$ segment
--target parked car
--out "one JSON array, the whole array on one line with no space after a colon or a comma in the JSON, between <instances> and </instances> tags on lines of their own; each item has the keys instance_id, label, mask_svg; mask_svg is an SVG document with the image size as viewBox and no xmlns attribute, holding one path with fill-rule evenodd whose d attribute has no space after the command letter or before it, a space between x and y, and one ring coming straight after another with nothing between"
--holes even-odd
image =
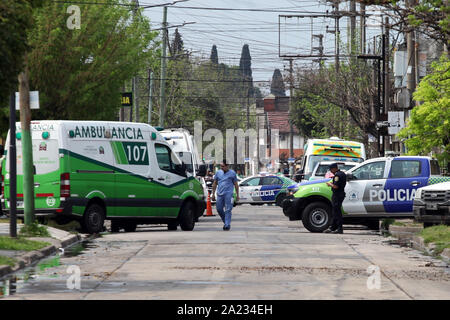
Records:
<instances>
[{"instance_id":1,"label":"parked car","mask_svg":"<svg viewBox=\"0 0 450 320\"><path fill-rule=\"evenodd\" d=\"M414 217L416 221L424 223L424 228L436 224L445 224L450 225L450 182L443 182L424 187L417 189L413 203L413 207Z\"/></svg>"},{"instance_id":2,"label":"parked car","mask_svg":"<svg viewBox=\"0 0 450 320\"><path fill-rule=\"evenodd\" d=\"M368 160L347 171L347 183L345 189L346 196L342 206L344 224L364 224L374 229L378 228L380 218L413 218L413 202L417 189L421 187L446 181L450 181L450 177L440 176L438 161L429 157L413 156L402 156L398 157L382 157ZM311 232L321 232L327 229L331 223L331 202L332 190L325 184L331 179L323 179L298 184L290 188L291 195L283 202L283 212L291 220L302 220L304 226Z\"/></svg>"},{"instance_id":3,"label":"parked car","mask_svg":"<svg viewBox=\"0 0 450 320\"><path fill-rule=\"evenodd\" d=\"M239 184L239 195L240 197L239 204L247 203L254 204L274 203L280 206L282 202L287 195L287 187L297 184L296 182L283 176L269 175L260 175L256 176L253 176L243 180Z\"/></svg>"}]
</instances>

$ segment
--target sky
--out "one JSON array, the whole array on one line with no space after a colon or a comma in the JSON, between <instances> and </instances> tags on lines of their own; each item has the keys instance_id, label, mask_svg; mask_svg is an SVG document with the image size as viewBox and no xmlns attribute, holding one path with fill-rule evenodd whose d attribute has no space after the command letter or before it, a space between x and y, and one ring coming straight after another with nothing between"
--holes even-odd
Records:
<instances>
[{"instance_id":1,"label":"sky","mask_svg":"<svg viewBox=\"0 0 450 320\"><path fill-rule=\"evenodd\" d=\"M328 25L330 31L334 30L334 21L330 18L318 18L278 17L283 16L325 14L328 9L331 13L332 7L324 1L298 0L279 0L275 1L263 0L258 1L216 0L189 0L184 2L180 2L168 7L169 41L173 41L174 26L186 24L178 27L184 43L184 47L195 56L205 60L209 59L212 46L216 45L218 50L219 62L231 65L238 65L243 45L248 43L252 60L252 68L254 84L264 89L270 88L270 81L276 67L284 73L289 67L289 62L280 58L278 54L311 54L313 48L318 46L318 39L311 34L323 34L324 54L334 54L334 34L326 31ZM144 9L144 14L150 18L153 29L160 29L163 17L163 7L152 7ZM368 21L368 38L371 33L380 34L379 24L376 17ZM141 6L171 3L175 0L139 0ZM311 58L294 59L295 67L314 64ZM340 19L341 35L345 37L347 25L346 18ZM348 1L340 5L341 10L348 9ZM329 59L334 62L334 57Z\"/></svg>"}]
</instances>

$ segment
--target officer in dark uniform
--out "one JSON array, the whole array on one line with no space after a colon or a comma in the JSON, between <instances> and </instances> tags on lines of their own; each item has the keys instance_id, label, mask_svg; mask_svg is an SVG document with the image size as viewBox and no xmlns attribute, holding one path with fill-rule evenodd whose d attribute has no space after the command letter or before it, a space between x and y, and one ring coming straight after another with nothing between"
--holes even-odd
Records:
<instances>
[{"instance_id":1,"label":"officer in dark uniform","mask_svg":"<svg viewBox=\"0 0 450 320\"><path fill-rule=\"evenodd\" d=\"M333 192L332 199L332 223L329 229L325 230L325 233L343 234L343 221L341 209L342 203L345 198L345 193L344 191L346 183L346 174L339 170L337 163L334 163L329 166L330 171L334 174L332 182L327 182L327 185L331 187Z\"/></svg>"}]
</instances>

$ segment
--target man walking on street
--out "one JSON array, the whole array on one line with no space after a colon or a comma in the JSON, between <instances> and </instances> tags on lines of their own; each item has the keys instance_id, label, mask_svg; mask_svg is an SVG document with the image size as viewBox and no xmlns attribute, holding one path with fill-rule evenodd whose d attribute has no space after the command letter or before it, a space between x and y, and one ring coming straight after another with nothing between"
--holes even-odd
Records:
<instances>
[{"instance_id":1,"label":"man walking on street","mask_svg":"<svg viewBox=\"0 0 450 320\"><path fill-rule=\"evenodd\" d=\"M212 189L212 200L215 201L215 192L218 185L217 194L216 208L221 218L224 223L223 230L227 231L230 230L231 219L233 204L233 187L236 191L236 202L240 201L239 200L239 186L238 186L236 174L233 170L229 169L228 165L224 159L221 164L221 170L217 171L214 177L214 181Z\"/></svg>"},{"instance_id":2,"label":"man walking on street","mask_svg":"<svg viewBox=\"0 0 450 320\"><path fill-rule=\"evenodd\" d=\"M345 197L346 174L339 170L337 163L334 163L329 166L331 172L334 176L332 182L327 182L327 185L331 187L333 192L332 197L332 223L329 229L325 230L324 233L328 233L343 234L343 221L341 209L342 203L344 201Z\"/></svg>"}]
</instances>

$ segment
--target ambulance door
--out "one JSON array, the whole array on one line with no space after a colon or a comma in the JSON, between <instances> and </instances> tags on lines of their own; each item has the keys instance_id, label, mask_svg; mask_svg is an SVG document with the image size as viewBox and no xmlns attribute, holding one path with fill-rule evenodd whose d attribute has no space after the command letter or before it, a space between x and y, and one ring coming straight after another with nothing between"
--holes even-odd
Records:
<instances>
[{"instance_id":1,"label":"ambulance door","mask_svg":"<svg viewBox=\"0 0 450 320\"><path fill-rule=\"evenodd\" d=\"M427 185L429 173L428 159L399 159L392 161L389 176L385 188L387 195L385 204L386 212L405 213L411 213L413 209L413 200L415 195L416 189Z\"/></svg>"},{"instance_id":2,"label":"ambulance door","mask_svg":"<svg viewBox=\"0 0 450 320\"><path fill-rule=\"evenodd\" d=\"M152 200L155 196L155 186L149 181L151 164L150 164L149 143L142 139L134 139L124 140L112 140L111 144L114 156L116 169L115 172L115 196L116 200L114 216L127 217L153 216L155 210L152 206ZM143 136L147 137L150 133L143 131Z\"/></svg>"},{"instance_id":3,"label":"ambulance door","mask_svg":"<svg viewBox=\"0 0 450 320\"><path fill-rule=\"evenodd\" d=\"M178 170L177 168L182 165L182 162L172 150L169 146L160 142L154 142L154 152L156 159L156 163L154 172L153 181L157 187L157 202L154 206L158 206L158 215L165 217L176 217L180 209L182 202L181 197L187 186L183 182L187 179L187 175L183 176ZM191 185L188 186L190 189Z\"/></svg>"},{"instance_id":4,"label":"ambulance door","mask_svg":"<svg viewBox=\"0 0 450 320\"><path fill-rule=\"evenodd\" d=\"M345 189L346 196L343 205L344 212L351 214L374 214L380 212L384 212L383 202L384 188L386 181L386 162L383 160L368 163L352 171L353 179L347 179L347 183Z\"/></svg>"}]
</instances>

